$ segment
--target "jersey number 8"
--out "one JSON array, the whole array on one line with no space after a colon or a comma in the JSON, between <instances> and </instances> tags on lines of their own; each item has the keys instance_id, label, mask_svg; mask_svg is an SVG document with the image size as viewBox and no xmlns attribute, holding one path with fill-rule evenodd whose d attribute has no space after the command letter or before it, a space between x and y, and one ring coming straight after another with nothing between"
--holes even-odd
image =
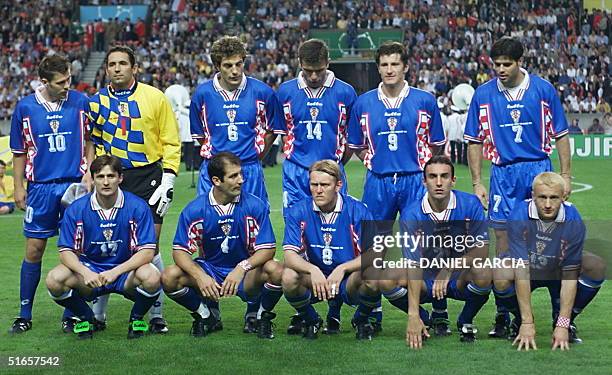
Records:
<instances>
[{"instance_id":1,"label":"jersey number 8","mask_svg":"<svg viewBox=\"0 0 612 375\"><path fill-rule=\"evenodd\" d=\"M322 260L325 265L330 265L333 263L332 256L333 258L333 253L331 249L329 247L325 247L322 251Z\"/></svg>"}]
</instances>

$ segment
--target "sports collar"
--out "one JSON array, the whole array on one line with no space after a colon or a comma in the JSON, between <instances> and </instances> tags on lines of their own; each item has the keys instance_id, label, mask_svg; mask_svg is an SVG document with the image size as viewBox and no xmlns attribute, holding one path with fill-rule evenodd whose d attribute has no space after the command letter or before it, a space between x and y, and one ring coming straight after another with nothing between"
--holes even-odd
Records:
<instances>
[{"instance_id":1,"label":"sports collar","mask_svg":"<svg viewBox=\"0 0 612 375\"><path fill-rule=\"evenodd\" d=\"M119 97L126 97L131 95L136 91L138 83L136 79L133 79L133 83L131 84L129 88L125 89L115 90L112 86L112 84L109 84L108 87L109 92L114 96Z\"/></svg>"},{"instance_id":2,"label":"sports collar","mask_svg":"<svg viewBox=\"0 0 612 375\"><path fill-rule=\"evenodd\" d=\"M428 194L426 191L426 193L422 199L422 201L421 205L423 213L428 214L430 214L435 213L432 208L428 200ZM456 208L456 197L455 193L451 190L450 198L446 208L444 212L452 210Z\"/></svg>"},{"instance_id":3,"label":"sports collar","mask_svg":"<svg viewBox=\"0 0 612 375\"><path fill-rule=\"evenodd\" d=\"M327 70L326 77L324 83L323 82L323 87L328 87L326 88L332 87L335 81L335 75L332 70ZM303 89L307 87L308 87L306 82L304 78L303 77L303 72L300 72L297 79L298 87L299 89Z\"/></svg>"},{"instance_id":4,"label":"sports collar","mask_svg":"<svg viewBox=\"0 0 612 375\"><path fill-rule=\"evenodd\" d=\"M124 199L125 201L124 195L121 189L119 187L118 189L118 195L116 200L114 204L111 208L122 208L124 204ZM96 194L94 189L94 193L92 193L90 198L91 208L95 211L101 211L105 210L105 209L101 207L96 198Z\"/></svg>"},{"instance_id":5,"label":"sports collar","mask_svg":"<svg viewBox=\"0 0 612 375\"><path fill-rule=\"evenodd\" d=\"M343 203L343 199L341 194L337 193L337 199L335 207L333 211L331 212L335 212L338 213L342 211ZM319 207L316 204L313 198L313 209L315 212L319 212L323 213Z\"/></svg>"},{"instance_id":6,"label":"sports collar","mask_svg":"<svg viewBox=\"0 0 612 375\"><path fill-rule=\"evenodd\" d=\"M532 198L529 202L528 213L530 219L539 220L541 220L538 213L537 208L533 199ZM559 209L559 211L555 219L555 222L561 223L565 221L565 212L564 203L562 203Z\"/></svg>"}]
</instances>

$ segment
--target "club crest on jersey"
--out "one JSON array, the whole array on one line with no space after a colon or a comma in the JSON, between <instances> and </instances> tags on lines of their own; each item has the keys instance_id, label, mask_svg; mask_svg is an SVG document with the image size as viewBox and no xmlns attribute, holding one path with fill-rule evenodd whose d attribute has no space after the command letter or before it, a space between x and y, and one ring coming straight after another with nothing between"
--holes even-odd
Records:
<instances>
[{"instance_id":1,"label":"club crest on jersey","mask_svg":"<svg viewBox=\"0 0 612 375\"><path fill-rule=\"evenodd\" d=\"M388 118L387 119L387 123L390 129L390 130L394 130L398 123L398 121L396 117L390 117Z\"/></svg>"},{"instance_id":2,"label":"club crest on jersey","mask_svg":"<svg viewBox=\"0 0 612 375\"><path fill-rule=\"evenodd\" d=\"M225 223L221 225L221 228L225 236L228 236L230 234L231 230L231 224L227 223Z\"/></svg>"},{"instance_id":3,"label":"club crest on jersey","mask_svg":"<svg viewBox=\"0 0 612 375\"><path fill-rule=\"evenodd\" d=\"M319 113L319 109L315 107L310 107L310 109L309 110L312 122L316 122Z\"/></svg>"},{"instance_id":4,"label":"club crest on jersey","mask_svg":"<svg viewBox=\"0 0 612 375\"><path fill-rule=\"evenodd\" d=\"M326 231L323 235L323 239L325 244L325 247L329 247L332 241L333 237L331 233L327 232Z\"/></svg>"},{"instance_id":5,"label":"club crest on jersey","mask_svg":"<svg viewBox=\"0 0 612 375\"><path fill-rule=\"evenodd\" d=\"M59 122L58 120L53 120L49 122L49 126L50 126L53 132L53 133L57 133L59 128L60 123Z\"/></svg>"},{"instance_id":6,"label":"club crest on jersey","mask_svg":"<svg viewBox=\"0 0 612 375\"><path fill-rule=\"evenodd\" d=\"M105 229L103 232L104 238L105 236L106 241L110 241L112 239L113 233L112 229Z\"/></svg>"},{"instance_id":7,"label":"club crest on jersey","mask_svg":"<svg viewBox=\"0 0 612 375\"><path fill-rule=\"evenodd\" d=\"M516 124L519 122L521 114L521 111L517 109L513 109L510 113L511 116L515 124Z\"/></svg>"},{"instance_id":8,"label":"club crest on jersey","mask_svg":"<svg viewBox=\"0 0 612 375\"><path fill-rule=\"evenodd\" d=\"M537 254L541 254L545 249L546 248L546 244L542 241L537 241L536 244L536 250Z\"/></svg>"},{"instance_id":9,"label":"club crest on jersey","mask_svg":"<svg viewBox=\"0 0 612 375\"><path fill-rule=\"evenodd\" d=\"M120 116L125 117L129 117L129 107L128 103L124 102L120 102L118 107L120 115Z\"/></svg>"},{"instance_id":10,"label":"club crest on jersey","mask_svg":"<svg viewBox=\"0 0 612 375\"><path fill-rule=\"evenodd\" d=\"M235 109L228 109L226 113L229 121L230 123L234 123L236 116L237 113Z\"/></svg>"}]
</instances>

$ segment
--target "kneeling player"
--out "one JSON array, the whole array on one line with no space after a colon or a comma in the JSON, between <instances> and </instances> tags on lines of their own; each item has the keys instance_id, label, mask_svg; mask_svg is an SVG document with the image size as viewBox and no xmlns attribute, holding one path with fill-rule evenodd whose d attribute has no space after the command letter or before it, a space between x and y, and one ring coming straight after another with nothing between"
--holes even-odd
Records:
<instances>
[{"instance_id":1,"label":"kneeling player","mask_svg":"<svg viewBox=\"0 0 612 375\"><path fill-rule=\"evenodd\" d=\"M367 318L380 301L380 294L372 284L362 279L359 271L361 267L361 246L360 239L362 220L372 220L371 215L364 204L349 196L339 193L342 187L341 172L337 163L331 160L323 160L314 163L309 170L310 180L309 184L312 197L301 201L288 209L285 220L285 235L283 245L285 253L285 269L283 273L282 287L287 300L297 311L304 322L303 337L310 339L316 339L323 322L311 303L334 298L339 295L345 304L359 305L352 323L357 327L357 339L366 339L371 340L374 330Z\"/></svg>"},{"instance_id":2,"label":"kneeling player","mask_svg":"<svg viewBox=\"0 0 612 375\"><path fill-rule=\"evenodd\" d=\"M185 207L180 216L173 245L173 257L176 264L163 271L162 282L166 295L189 310L194 319L190 335L202 337L220 328L218 319L206 304L210 301L218 302L219 298L237 295L244 301L261 298L256 325L258 337L274 339L272 328L273 309L282 295L281 285L282 265L273 259L275 252L275 239L269 218L267 204L250 193L241 192L243 181L240 159L231 153L221 152L210 159L207 165L208 173L214 187L206 193L199 196ZM198 259L191 259L194 252L198 252Z\"/></svg>"},{"instance_id":3,"label":"kneeling player","mask_svg":"<svg viewBox=\"0 0 612 375\"><path fill-rule=\"evenodd\" d=\"M123 178L121 162L117 157L104 155L93 161L90 168L94 181L95 191L77 200L67 209L61 225L60 238L58 242L61 264L50 271L45 282L51 296L58 304L71 310L81 321L75 325L74 330L81 338L92 338L94 327L94 315L86 300L90 300L113 292L135 301L131 311L128 332L129 339L142 337L148 328L146 323L141 319L155 302L160 292L160 274L156 267L151 264L155 251L156 244L152 215L146 202L131 193L122 191L119 186Z\"/></svg>"},{"instance_id":4,"label":"kneeling player","mask_svg":"<svg viewBox=\"0 0 612 375\"><path fill-rule=\"evenodd\" d=\"M524 262L528 267L516 268L511 272L509 281L495 280L495 292L507 309L517 315L511 327L516 338L512 344L518 344L518 350L536 349L535 338L536 331L531 306L531 291L540 287L548 287L553 297L553 327L552 348L569 349L569 343L579 343L583 341L577 337L574 319L592 300L598 292L604 280L605 270L605 261L593 254L583 253L586 229L577 209L570 203L563 201L565 182L561 176L551 172L543 172L534 179L532 186L532 199L517 204L511 213L508 229L510 257Z\"/></svg>"},{"instance_id":5,"label":"kneeling player","mask_svg":"<svg viewBox=\"0 0 612 375\"><path fill-rule=\"evenodd\" d=\"M412 348L421 348L422 336L429 336L419 315L419 303L426 303L445 298L466 301L457 321L461 342L471 342L475 341L477 331L472 320L488 299L491 288L491 270L482 263L488 254L488 236L487 225L482 207L476 196L452 189L455 183L454 166L446 156L434 156L424 166L423 179L427 192L422 199L406 207L401 213L402 226L411 239L418 239L417 244L404 249L405 257L419 265L408 271L408 320L406 336L407 344ZM381 286L387 298L398 292Z\"/></svg>"}]
</instances>

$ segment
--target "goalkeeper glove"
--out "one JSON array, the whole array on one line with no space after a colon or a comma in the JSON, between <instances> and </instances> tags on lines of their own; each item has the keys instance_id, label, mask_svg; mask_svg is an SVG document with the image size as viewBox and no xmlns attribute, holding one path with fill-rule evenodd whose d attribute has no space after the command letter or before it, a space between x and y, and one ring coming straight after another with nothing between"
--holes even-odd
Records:
<instances>
[{"instance_id":1,"label":"goalkeeper glove","mask_svg":"<svg viewBox=\"0 0 612 375\"><path fill-rule=\"evenodd\" d=\"M163 173L161 183L150 198L148 203L153 206L159 202L157 208L156 213L162 217L165 216L168 211L173 198L173 188L176 176L171 173Z\"/></svg>"}]
</instances>

